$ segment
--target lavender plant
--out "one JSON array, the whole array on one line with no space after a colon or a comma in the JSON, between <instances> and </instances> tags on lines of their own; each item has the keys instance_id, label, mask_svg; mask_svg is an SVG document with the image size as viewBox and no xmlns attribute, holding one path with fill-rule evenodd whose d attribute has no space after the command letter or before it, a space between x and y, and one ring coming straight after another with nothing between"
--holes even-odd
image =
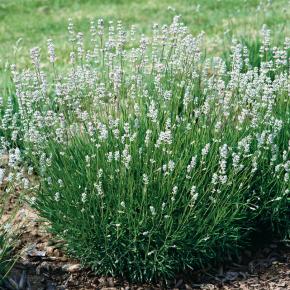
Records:
<instances>
[{"instance_id":1,"label":"lavender plant","mask_svg":"<svg viewBox=\"0 0 290 290\"><path fill-rule=\"evenodd\" d=\"M3 281L8 274L11 261L11 249L9 248L9 244L6 237L6 234L1 232L0 235L0 251L1 249L0 256L0 286L1 286Z\"/></svg>"},{"instance_id":2,"label":"lavender plant","mask_svg":"<svg viewBox=\"0 0 290 290\"><path fill-rule=\"evenodd\" d=\"M9 267L11 264L11 249L9 243L9 239L7 238L7 234L3 225L1 225L0 232L0 287L1 285L3 280L7 275L9 271Z\"/></svg>"},{"instance_id":3,"label":"lavender plant","mask_svg":"<svg viewBox=\"0 0 290 290\"><path fill-rule=\"evenodd\" d=\"M4 211L6 207L7 203L7 196L3 189L3 183L5 178L6 180L5 171L0 167L0 194L1 192L0 199L0 288L2 285L2 283L7 276L10 271L13 264L13 257L12 252L14 241L12 238L12 235L10 227L9 219L4 217Z\"/></svg>"},{"instance_id":4,"label":"lavender plant","mask_svg":"<svg viewBox=\"0 0 290 290\"><path fill-rule=\"evenodd\" d=\"M9 148L9 142L5 142L2 136L0 155L0 289L18 289L23 288L24 280L14 281L9 275L14 265L18 258L18 256L15 249L18 244L18 241L20 232L20 228L17 224L16 218L20 205L23 205L22 201L22 196L26 195L29 190L33 188L29 183L29 179L30 171L25 170L25 162L21 155L21 151L17 148Z\"/></svg>"},{"instance_id":5,"label":"lavender plant","mask_svg":"<svg viewBox=\"0 0 290 290\"><path fill-rule=\"evenodd\" d=\"M270 226L272 232L284 237L289 235L289 153L290 149L289 86L289 38L281 48L270 46L269 31L263 26L263 39L257 56L258 66L251 61L249 49L234 39L229 63L221 57L205 57L200 48L203 38L203 33L194 38L176 16L171 25L153 25L151 37L136 34L134 26L126 32L121 22L105 27L102 19L91 23L89 40L81 33L77 33L71 20L68 27L71 50L69 54L70 68L65 72L57 70L58 60L52 40L48 40L48 57L50 69L41 65L39 48L31 49L32 68L20 71L11 66L16 95L16 106L11 96L4 109L1 124L3 150L19 146L30 172L38 175L40 184L37 194L31 201L42 217L50 222L52 232L66 241L68 252L99 274L124 276L134 280L150 280L171 277L177 272L204 266L234 254L249 241L250 234L260 225Z\"/></svg>"}]
</instances>

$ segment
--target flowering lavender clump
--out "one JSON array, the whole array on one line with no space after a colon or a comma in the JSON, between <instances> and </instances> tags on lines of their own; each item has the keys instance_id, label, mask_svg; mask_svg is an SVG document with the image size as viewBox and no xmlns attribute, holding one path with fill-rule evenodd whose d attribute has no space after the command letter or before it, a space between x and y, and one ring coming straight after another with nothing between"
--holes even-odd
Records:
<instances>
[{"instance_id":1,"label":"flowering lavender clump","mask_svg":"<svg viewBox=\"0 0 290 290\"><path fill-rule=\"evenodd\" d=\"M12 253L11 240L9 240L7 232L10 230L6 227L9 227L9 224L4 224L6 225L1 225L0 230L0 286L2 286L2 283L4 279L9 271L9 267L11 267L12 261ZM0 218L2 214L0 212Z\"/></svg>"},{"instance_id":2,"label":"flowering lavender clump","mask_svg":"<svg viewBox=\"0 0 290 290\"><path fill-rule=\"evenodd\" d=\"M4 287L3 283L10 271L12 266L16 259L13 253L13 247L16 245L15 240L15 235L16 227L12 228L12 218L7 215L7 210L10 206L9 194L14 190L15 190L15 186L24 188L24 187L28 186L27 181L24 177L22 171L18 165L21 158L20 155L20 150L17 148L5 153L0 149L0 286Z\"/></svg>"},{"instance_id":3,"label":"flowering lavender clump","mask_svg":"<svg viewBox=\"0 0 290 290\"><path fill-rule=\"evenodd\" d=\"M9 153L9 167L16 169L23 163L29 163L26 170L38 174L39 188L33 204L50 223L52 232L67 242L67 251L100 274L119 275L135 280L151 280L160 277L169 277L182 270L197 268L206 263L218 261L234 253L247 242L256 225L262 224L281 236L289 235L288 207L289 203L290 133L289 38L283 47L271 47L270 31L263 26L263 44L257 52L258 66L249 59L249 48L233 39L230 61L217 57L204 57L200 48L204 35L193 36L176 16L170 25L153 25L151 36L138 35L134 26L127 31L121 22L105 24L102 19L91 22L90 41L86 41L85 34L76 31L71 19L69 23L69 39L72 47L68 54L70 65L66 72L58 72L57 47L48 39L48 58L52 69L47 71L40 63L40 49L31 49L32 67L26 70L12 69L17 107L11 98L6 103L1 124L1 147ZM23 180L25 188L29 188L29 177L13 174L8 180ZM0 181L6 173L1 170ZM15 148L16 143L21 149Z\"/></svg>"}]
</instances>

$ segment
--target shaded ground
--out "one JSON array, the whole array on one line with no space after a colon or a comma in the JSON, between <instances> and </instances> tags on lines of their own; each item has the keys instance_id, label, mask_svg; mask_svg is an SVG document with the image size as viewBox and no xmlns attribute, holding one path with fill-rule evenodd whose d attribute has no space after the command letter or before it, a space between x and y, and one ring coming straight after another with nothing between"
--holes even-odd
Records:
<instances>
[{"instance_id":1,"label":"shaded ground","mask_svg":"<svg viewBox=\"0 0 290 290\"><path fill-rule=\"evenodd\" d=\"M11 284L18 284L18 289L45 290L68 289L81 289L85 290L96 289L110 290L119 289L134 289L138 290L147 289L202 289L206 290L215 289L239 289L243 290L250 289L290 289L290 248L278 243L273 243L253 253L246 251L240 259L239 264L235 263L225 266L220 266L219 269L209 269L190 273L177 277L176 280L152 285L145 284L141 285L130 284L126 281L103 277L96 277L89 269L81 269L80 265L77 261L67 257L63 253L63 243L60 241L55 241L44 229L44 224L39 222L37 214L27 205L21 208L17 213L14 219L14 224L20 231L19 241L16 251L19 256L19 260L12 271L11 278L5 289L12 289ZM12 210L13 205L7 211L7 217ZM15 199L11 198L11 205L15 204Z\"/></svg>"}]
</instances>

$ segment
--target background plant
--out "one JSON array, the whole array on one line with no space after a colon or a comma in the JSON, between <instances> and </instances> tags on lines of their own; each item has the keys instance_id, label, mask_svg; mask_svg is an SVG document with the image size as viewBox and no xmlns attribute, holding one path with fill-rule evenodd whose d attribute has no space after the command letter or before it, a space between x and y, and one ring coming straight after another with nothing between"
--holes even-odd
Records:
<instances>
[{"instance_id":1,"label":"background plant","mask_svg":"<svg viewBox=\"0 0 290 290\"><path fill-rule=\"evenodd\" d=\"M3 279L8 275L9 269L11 265L11 253L10 242L7 236L7 234L4 227L4 230L2 224L0 231L0 251L1 249L0 256L0 281L0 286L1 286Z\"/></svg>"},{"instance_id":2,"label":"background plant","mask_svg":"<svg viewBox=\"0 0 290 290\"><path fill-rule=\"evenodd\" d=\"M2 285L2 283L9 273L13 264L14 260L12 252L14 242L12 234L11 229L10 219L4 216L7 205L7 199L8 201L7 194L5 191L4 186L7 187L4 184L4 179L6 179L3 168L0 168L0 188L1 192L0 201L0 288Z\"/></svg>"},{"instance_id":3,"label":"background plant","mask_svg":"<svg viewBox=\"0 0 290 290\"><path fill-rule=\"evenodd\" d=\"M20 245L19 241L21 232L22 221L23 217L23 212L20 208L24 205L24 201L32 194L27 190L34 188L30 183L32 173L31 168L26 168L25 160L22 156L19 148L11 148L14 143L5 142L5 138L2 134L1 138L0 161L0 289L20 289L25 281L24 272L19 280L11 277L11 273L15 264L19 258L19 254L16 249ZM9 111L8 106L7 109Z\"/></svg>"}]
</instances>

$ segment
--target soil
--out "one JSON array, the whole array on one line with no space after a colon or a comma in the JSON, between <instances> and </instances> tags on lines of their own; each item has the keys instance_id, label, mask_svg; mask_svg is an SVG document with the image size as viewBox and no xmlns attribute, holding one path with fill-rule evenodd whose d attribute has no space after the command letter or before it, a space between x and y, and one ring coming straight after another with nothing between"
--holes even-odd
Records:
<instances>
[{"instance_id":1,"label":"soil","mask_svg":"<svg viewBox=\"0 0 290 290\"><path fill-rule=\"evenodd\" d=\"M19 209L14 216L13 221L13 226L19 233L20 231L16 252L19 258L12 271L10 278L10 282L3 289L43 290L70 289L81 289L85 290L98 289L106 290L123 289L132 289L136 290L149 289L202 289L206 290L221 289L238 289L243 290L250 289L290 289L290 248L277 242L272 243L259 249L253 253L246 250L238 264L233 263L225 266L221 266L217 269L208 269L176 276L175 280L153 284L131 284L126 281L109 277L102 277L94 275L89 269L83 269L77 260L71 259L64 254L63 248L64 242L54 240L50 234L46 232L44 223L40 222L36 212L26 204ZM17 204L16 197L11 197L10 204L5 215L2 219L7 220L13 211L13 205ZM11 284L15 284L16 288L12 288Z\"/></svg>"}]
</instances>

